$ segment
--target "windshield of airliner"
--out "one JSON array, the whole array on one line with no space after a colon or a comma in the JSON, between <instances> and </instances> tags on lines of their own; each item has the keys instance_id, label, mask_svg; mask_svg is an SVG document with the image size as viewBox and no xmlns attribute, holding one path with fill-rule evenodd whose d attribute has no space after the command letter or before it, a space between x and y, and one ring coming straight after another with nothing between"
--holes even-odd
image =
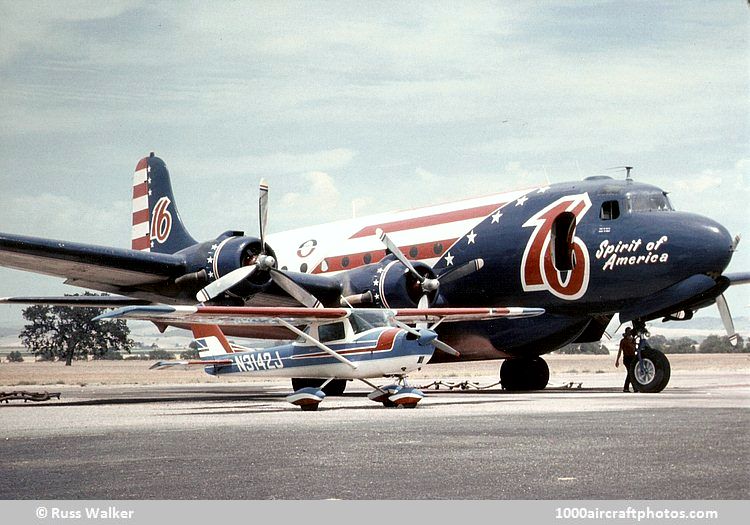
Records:
<instances>
[{"instance_id":1,"label":"windshield of airliner","mask_svg":"<svg viewBox=\"0 0 750 525\"><path fill-rule=\"evenodd\" d=\"M628 208L630 212L646 212L675 211L670 202L666 193L662 191L635 191L627 194L627 198Z\"/></svg>"}]
</instances>

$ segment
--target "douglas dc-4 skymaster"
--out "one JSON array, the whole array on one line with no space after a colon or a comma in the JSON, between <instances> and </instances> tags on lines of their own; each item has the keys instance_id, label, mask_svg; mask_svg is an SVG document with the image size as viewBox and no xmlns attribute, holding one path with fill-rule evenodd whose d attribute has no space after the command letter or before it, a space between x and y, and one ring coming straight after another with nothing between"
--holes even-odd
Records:
<instances>
[{"instance_id":1,"label":"douglas dc-4 skymaster","mask_svg":"<svg viewBox=\"0 0 750 525\"><path fill-rule=\"evenodd\" d=\"M152 303L191 305L197 300L210 306L316 306L393 309L512 306L544 309L544 315L518 319L465 320L440 326L440 339L460 352L461 360L505 359L499 373L504 389L544 389L550 374L541 356L567 344L599 341L615 313L645 340L645 322L655 319L680 320L691 318L695 310L717 303L729 336L737 339L723 292L731 285L750 282L750 273L723 274L738 243L721 224L701 216L674 210L664 190L640 182L600 177L498 194L401 212L365 217L267 235L267 186L261 182L259 237L231 230L203 243L190 237L177 210L167 169L163 161L152 154L138 162L133 183L132 249L121 249L0 233L0 265L65 278L67 284L118 294L96 303L108 306L142 305ZM670 379L667 357L643 344L634 386L643 393L661 391ZM221 328L229 336L289 339L286 327L228 324ZM5 302L76 302L69 298L5 298ZM189 328L190 324L172 320L157 325ZM460 358L438 351L433 362Z\"/></svg>"}]
</instances>

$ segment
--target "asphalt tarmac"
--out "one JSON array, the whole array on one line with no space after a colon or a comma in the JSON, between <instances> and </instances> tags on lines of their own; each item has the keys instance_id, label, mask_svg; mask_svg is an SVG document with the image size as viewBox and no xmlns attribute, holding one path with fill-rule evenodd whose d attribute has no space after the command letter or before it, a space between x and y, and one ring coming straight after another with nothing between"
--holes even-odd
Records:
<instances>
[{"instance_id":1,"label":"asphalt tarmac","mask_svg":"<svg viewBox=\"0 0 750 525\"><path fill-rule=\"evenodd\" d=\"M354 386L345 397L326 399L318 412L303 412L283 401L289 392L285 384L256 386L249 384L60 388L62 399L39 404L14 402L0 407L0 499L664 499L747 499L750 494L750 378L743 374L721 375L693 374L658 394L627 394L611 387L555 388L541 392L509 393L492 389L485 391L431 391L417 409L387 409L366 399L367 389Z\"/></svg>"}]
</instances>

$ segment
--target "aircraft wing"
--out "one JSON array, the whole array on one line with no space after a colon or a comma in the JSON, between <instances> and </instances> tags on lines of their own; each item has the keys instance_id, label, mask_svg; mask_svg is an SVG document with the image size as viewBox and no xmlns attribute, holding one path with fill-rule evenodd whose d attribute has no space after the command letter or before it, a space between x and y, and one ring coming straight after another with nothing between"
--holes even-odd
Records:
<instances>
[{"instance_id":1,"label":"aircraft wing","mask_svg":"<svg viewBox=\"0 0 750 525\"><path fill-rule=\"evenodd\" d=\"M35 272L67 279L66 283L102 290L121 291L162 282L185 274L186 263L181 257L173 255L138 251L40 238L0 233L0 266Z\"/></svg>"},{"instance_id":2,"label":"aircraft wing","mask_svg":"<svg viewBox=\"0 0 750 525\"><path fill-rule=\"evenodd\" d=\"M120 318L151 321L161 325L172 324L192 324L269 326L291 324L307 324L317 321L341 319L353 313L365 314L368 310L379 313L383 313L404 322L433 321L454 321L483 320L499 318L516 318L540 315L545 311L540 308L438 308L387 310L369 309L329 308L240 307L151 305L153 306L129 306L101 315L97 319Z\"/></svg>"}]
</instances>

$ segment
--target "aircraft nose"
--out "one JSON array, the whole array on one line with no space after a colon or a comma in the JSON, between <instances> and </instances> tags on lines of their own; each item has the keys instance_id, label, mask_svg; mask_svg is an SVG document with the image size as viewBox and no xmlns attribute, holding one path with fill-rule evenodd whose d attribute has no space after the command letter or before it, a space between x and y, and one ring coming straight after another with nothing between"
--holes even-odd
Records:
<instances>
[{"instance_id":1,"label":"aircraft nose","mask_svg":"<svg viewBox=\"0 0 750 525\"><path fill-rule=\"evenodd\" d=\"M725 227L717 222L710 219L704 218L699 227L696 237L699 243L698 248L702 259L706 265L706 272L721 274L730 263L734 250L734 242L731 234Z\"/></svg>"}]
</instances>

